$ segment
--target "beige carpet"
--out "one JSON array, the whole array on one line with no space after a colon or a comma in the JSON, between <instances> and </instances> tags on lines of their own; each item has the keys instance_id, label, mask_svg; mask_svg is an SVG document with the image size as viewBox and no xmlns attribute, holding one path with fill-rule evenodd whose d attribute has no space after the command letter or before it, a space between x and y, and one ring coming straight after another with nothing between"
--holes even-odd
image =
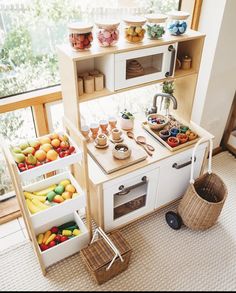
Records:
<instances>
[{"instance_id":1,"label":"beige carpet","mask_svg":"<svg viewBox=\"0 0 236 293\"><path fill-rule=\"evenodd\" d=\"M42 276L30 243L26 242L22 245L0 254L0 290L17 291L25 290L50 291L86 291L90 290L117 291L121 290L128 291L165 291L175 291L179 290L190 291L200 290L215 291L236 290L236 162L235 158L226 152L214 157L213 170L222 177L229 189L229 196L217 225L208 231L202 232L194 232L184 226L180 231L171 230L165 222L164 213L171 209L175 209L175 206L169 207L131 225L122 230L124 235L133 247L133 253L130 265L127 271L101 286L97 286L85 269L78 254L53 266L49 271L46 277Z\"/></svg>"}]
</instances>

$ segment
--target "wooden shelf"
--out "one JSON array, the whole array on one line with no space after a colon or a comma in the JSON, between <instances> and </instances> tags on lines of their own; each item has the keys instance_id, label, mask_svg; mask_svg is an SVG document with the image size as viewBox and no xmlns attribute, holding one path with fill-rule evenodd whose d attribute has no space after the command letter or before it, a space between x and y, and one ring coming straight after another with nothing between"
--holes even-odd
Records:
<instances>
[{"instance_id":1,"label":"wooden shelf","mask_svg":"<svg viewBox=\"0 0 236 293\"><path fill-rule=\"evenodd\" d=\"M106 88L102 89L104 90L98 91L93 92L95 93L88 94L84 94L80 96L79 97L79 101L80 103L89 101L95 99L107 96L114 94L116 93L109 90Z\"/></svg>"},{"instance_id":2,"label":"wooden shelf","mask_svg":"<svg viewBox=\"0 0 236 293\"><path fill-rule=\"evenodd\" d=\"M174 75L174 79L176 78L180 78L195 74L197 74L197 71L191 68L192 69L186 70L182 69L178 69L176 70Z\"/></svg>"}]
</instances>

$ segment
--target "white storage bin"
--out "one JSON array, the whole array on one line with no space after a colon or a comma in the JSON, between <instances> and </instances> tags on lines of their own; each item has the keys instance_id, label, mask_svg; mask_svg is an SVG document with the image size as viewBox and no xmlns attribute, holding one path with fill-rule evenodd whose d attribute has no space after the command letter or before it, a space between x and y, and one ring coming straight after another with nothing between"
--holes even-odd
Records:
<instances>
[{"instance_id":1,"label":"white storage bin","mask_svg":"<svg viewBox=\"0 0 236 293\"><path fill-rule=\"evenodd\" d=\"M59 184L59 182L65 179L69 179L76 189L79 194L79 196L73 199L68 200L62 203L56 205L33 215L29 212L33 226L36 229L46 222L57 220L58 218L78 210L82 208L86 205L86 200L85 195L83 191L78 183L70 172L65 172L57 175L44 180L38 182L31 185L25 186L23 188L24 191L33 192L41 190L46 188L54 184Z\"/></svg>"},{"instance_id":2,"label":"white storage bin","mask_svg":"<svg viewBox=\"0 0 236 293\"><path fill-rule=\"evenodd\" d=\"M75 147L75 153L63 158L58 158L57 160L49 162L26 171L20 172L18 168L18 171L19 175L22 181L26 180L28 181L35 178L40 176L59 169L62 169L81 160L82 158L82 153L75 143L67 134L62 132L58 132L59 135L66 135L69 139L69 141L70 145ZM49 135L45 135L44 137L50 137L50 133ZM40 139L40 136L39 138L36 139Z\"/></svg>"},{"instance_id":3,"label":"white storage bin","mask_svg":"<svg viewBox=\"0 0 236 293\"><path fill-rule=\"evenodd\" d=\"M70 221L75 221L79 227L81 231L80 235L70 239L51 248L45 251L41 252L42 258L44 263L46 267L48 267L57 262L78 252L83 248L87 246L89 242L89 233L85 225L79 216L77 212L75 212L68 215L64 216L59 219L49 222L41 226L34 231L36 236L40 234L45 232L55 226L59 226L66 223Z\"/></svg>"},{"instance_id":4,"label":"white storage bin","mask_svg":"<svg viewBox=\"0 0 236 293\"><path fill-rule=\"evenodd\" d=\"M229 145L236 149L236 130L235 130L231 132L228 142Z\"/></svg>"}]
</instances>

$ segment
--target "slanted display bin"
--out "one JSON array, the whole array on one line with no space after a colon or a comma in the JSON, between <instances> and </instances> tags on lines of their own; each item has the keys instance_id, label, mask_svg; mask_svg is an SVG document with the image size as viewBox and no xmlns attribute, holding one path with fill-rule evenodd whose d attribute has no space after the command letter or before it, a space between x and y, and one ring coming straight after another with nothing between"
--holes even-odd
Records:
<instances>
[{"instance_id":1,"label":"slanted display bin","mask_svg":"<svg viewBox=\"0 0 236 293\"><path fill-rule=\"evenodd\" d=\"M107 236L102 229L98 228L95 232L92 240L90 245L85 248L81 250L80 254L85 264L87 269L94 279L100 285L106 282L119 274L127 269L128 267L132 251L131 247L127 241L126 241L119 230L112 232ZM96 235L100 233L101 238L95 241Z\"/></svg>"}]
</instances>

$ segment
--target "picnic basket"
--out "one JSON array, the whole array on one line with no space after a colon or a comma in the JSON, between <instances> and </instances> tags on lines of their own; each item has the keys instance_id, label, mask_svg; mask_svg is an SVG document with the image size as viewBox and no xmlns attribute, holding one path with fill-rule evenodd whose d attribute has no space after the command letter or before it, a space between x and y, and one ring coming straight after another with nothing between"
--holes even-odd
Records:
<instances>
[{"instance_id":1,"label":"picnic basket","mask_svg":"<svg viewBox=\"0 0 236 293\"><path fill-rule=\"evenodd\" d=\"M115 231L110 233L109 236L105 234L103 230L99 227L95 231L93 238L89 246L81 250L80 254L85 264L87 269L99 285L104 283L127 269L128 267L132 251L132 250L129 244L123 237L120 231ZM102 237L95 241L95 239L98 234Z\"/></svg>"}]
</instances>

